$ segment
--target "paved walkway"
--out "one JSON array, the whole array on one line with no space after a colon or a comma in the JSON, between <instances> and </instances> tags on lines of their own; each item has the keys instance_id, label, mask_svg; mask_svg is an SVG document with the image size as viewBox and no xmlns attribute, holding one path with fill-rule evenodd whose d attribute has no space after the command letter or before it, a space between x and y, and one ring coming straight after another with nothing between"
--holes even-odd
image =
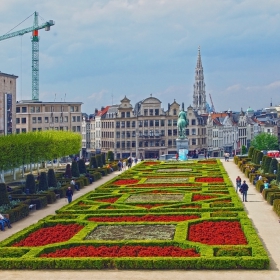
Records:
<instances>
[{"instance_id":1,"label":"paved walkway","mask_svg":"<svg viewBox=\"0 0 280 280\"><path fill-rule=\"evenodd\" d=\"M198 271L185 271L155 270L151 271L145 270L128 271L108 270L83 270L79 271L63 270L43 270L39 271L19 270L1 271L0 276L1 279L23 279L38 279L42 280L61 279L109 279L118 280L122 279L133 280L142 280L146 279L161 280L167 280L174 279L178 280L193 279L214 280L231 279L238 280L251 278L255 280L269 279L276 280L280 279L280 251L278 246L280 243L280 226L277 215L273 212L272 208L255 189L244 176L234 163L232 161L228 162L223 162L225 168L228 173L231 180L235 183L235 179L238 175L247 181L249 186L248 197L248 201L244 205L249 217L252 221L263 243L267 250L271 260L271 265L270 270L263 271L237 270L213 271L202 270ZM0 233L0 240L2 240L45 217L45 216L55 214L55 210L60 208L67 203L64 199L60 199L54 204L49 205L48 207L31 213L28 217L23 220L13 224L13 228ZM114 172L78 192L75 192L73 200L94 189L120 173L121 172Z\"/></svg>"}]
</instances>

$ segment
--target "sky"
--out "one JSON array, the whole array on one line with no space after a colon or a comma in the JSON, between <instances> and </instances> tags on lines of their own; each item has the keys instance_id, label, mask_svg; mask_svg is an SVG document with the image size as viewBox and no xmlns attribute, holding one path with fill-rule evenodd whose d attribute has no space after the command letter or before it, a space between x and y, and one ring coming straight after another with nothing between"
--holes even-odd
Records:
<instances>
[{"instance_id":1,"label":"sky","mask_svg":"<svg viewBox=\"0 0 280 280\"><path fill-rule=\"evenodd\" d=\"M280 0L89 0L50 0L46 1L30 0L0 0L0 35L4 35L17 25L14 31L33 26L33 14L36 10L39 14L39 25L51 19L56 22L49 32L40 29L40 90L39 101L56 101L83 102L82 111L89 114L102 107L119 103L126 95L131 101L132 105L152 95L160 100L164 109L175 100L180 104L184 103L186 107L192 104L193 88L198 50L200 45L206 88L206 100L210 105L210 93L217 112L228 110L236 111L249 108L258 109L280 104ZM31 100L31 33L0 41L0 72L17 75L17 100ZM18 26L25 18L29 18Z\"/></svg>"}]
</instances>

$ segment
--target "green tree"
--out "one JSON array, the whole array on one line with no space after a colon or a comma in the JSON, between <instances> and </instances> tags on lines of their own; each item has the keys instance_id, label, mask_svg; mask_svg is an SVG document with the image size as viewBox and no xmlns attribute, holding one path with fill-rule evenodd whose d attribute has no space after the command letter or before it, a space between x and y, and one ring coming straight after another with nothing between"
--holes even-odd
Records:
<instances>
[{"instance_id":1,"label":"green tree","mask_svg":"<svg viewBox=\"0 0 280 280\"><path fill-rule=\"evenodd\" d=\"M90 160L90 168L98 168L97 161L96 162L96 157L94 156L92 156Z\"/></svg>"},{"instance_id":2,"label":"green tree","mask_svg":"<svg viewBox=\"0 0 280 280\"><path fill-rule=\"evenodd\" d=\"M261 160L262 162L263 156L263 152L259 151L258 152L256 158L256 162L254 163L259 164L260 164Z\"/></svg>"},{"instance_id":3,"label":"green tree","mask_svg":"<svg viewBox=\"0 0 280 280\"><path fill-rule=\"evenodd\" d=\"M25 189L25 190L28 189L30 194L32 194L36 193L36 184L35 179L33 174L28 174L26 178Z\"/></svg>"},{"instance_id":4,"label":"green tree","mask_svg":"<svg viewBox=\"0 0 280 280\"><path fill-rule=\"evenodd\" d=\"M74 177L79 177L80 175L80 174L77 162L76 161L72 161L71 170L73 178Z\"/></svg>"},{"instance_id":5,"label":"green tree","mask_svg":"<svg viewBox=\"0 0 280 280\"><path fill-rule=\"evenodd\" d=\"M44 191L48 190L48 184L47 173L45 172L41 172L39 182L39 191Z\"/></svg>"},{"instance_id":6,"label":"green tree","mask_svg":"<svg viewBox=\"0 0 280 280\"><path fill-rule=\"evenodd\" d=\"M251 146L259 150L277 150L279 149L278 140L277 136L267 133L263 132L254 137L252 141L251 142Z\"/></svg>"},{"instance_id":7,"label":"green tree","mask_svg":"<svg viewBox=\"0 0 280 280\"><path fill-rule=\"evenodd\" d=\"M84 159L79 159L78 164L80 174L86 174L87 172L85 163Z\"/></svg>"},{"instance_id":8,"label":"green tree","mask_svg":"<svg viewBox=\"0 0 280 280\"><path fill-rule=\"evenodd\" d=\"M248 157L251 158L252 158L253 152L255 148L251 146L250 147L248 153Z\"/></svg>"},{"instance_id":9,"label":"green tree","mask_svg":"<svg viewBox=\"0 0 280 280\"><path fill-rule=\"evenodd\" d=\"M243 155L247 153L247 149L246 146L242 145L241 150L241 154Z\"/></svg>"},{"instance_id":10,"label":"green tree","mask_svg":"<svg viewBox=\"0 0 280 280\"><path fill-rule=\"evenodd\" d=\"M101 168L103 167L102 158L101 160L101 155L99 154L97 155L96 156L97 166Z\"/></svg>"},{"instance_id":11,"label":"green tree","mask_svg":"<svg viewBox=\"0 0 280 280\"><path fill-rule=\"evenodd\" d=\"M65 177L70 178L72 178L71 165L69 164L66 165Z\"/></svg>"},{"instance_id":12,"label":"green tree","mask_svg":"<svg viewBox=\"0 0 280 280\"><path fill-rule=\"evenodd\" d=\"M107 156L107 161L111 161L110 162L114 161L114 153L112 151L108 151Z\"/></svg>"},{"instance_id":13,"label":"green tree","mask_svg":"<svg viewBox=\"0 0 280 280\"><path fill-rule=\"evenodd\" d=\"M48 185L49 187L53 187L56 188L57 186L57 181L54 170L53 169L49 169L48 172L47 179L48 177Z\"/></svg>"},{"instance_id":14,"label":"green tree","mask_svg":"<svg viewBox=\"0 0 280 280\"><path fill-rule=\"evenodd\" d=\"M3 205L10 204L9 198L8 197L7 188L5 184L4 183L0 183L0 206Z\"/></svg>"},{"instance_id":15,"label":"green tree","mask_svg":"<svg viewBox=\"0 0 280 280\"><path fill-rule=\"evenodd\" d=\"M269 173L269 168L272 158L267 156L264 166L264 173Z\"/></svg>"}]
</instances>

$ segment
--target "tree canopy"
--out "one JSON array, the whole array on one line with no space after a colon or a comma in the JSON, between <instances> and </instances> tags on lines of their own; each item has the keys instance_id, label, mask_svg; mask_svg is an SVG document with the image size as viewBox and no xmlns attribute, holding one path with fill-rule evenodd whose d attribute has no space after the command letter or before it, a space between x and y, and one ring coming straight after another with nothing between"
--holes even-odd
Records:
<instances>
[{"instance_id":1,"label":"tree canopy","mask_svg":"<svg viewBox=\"0 0 280 280\"><path fill-rule=\"evenodd\" d=\"M277 136L267 133L263 132L254 137L252 141L251 142L251 146L259 150L277 150L279 149L278 140Z\"/></svg>"}]
</instances>

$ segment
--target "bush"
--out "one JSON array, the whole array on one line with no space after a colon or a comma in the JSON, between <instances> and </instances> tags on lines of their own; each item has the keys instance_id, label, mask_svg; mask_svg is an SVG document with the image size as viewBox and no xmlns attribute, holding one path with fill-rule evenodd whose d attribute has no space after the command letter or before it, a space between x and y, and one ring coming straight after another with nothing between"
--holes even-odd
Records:
<instances>
[{"instance_id":1,"label":"bush","mask_svg":"<svg viewBox=\"0 0 280 280\"><path fill-rule=\"evenodd\" d=\"M272 158L270 157L266 157L266 159L264 165L264 173L269 173L269 167L272 160Z\"/></svg>"},{"instance_id":2,"label":"bush","mask_svg":"<svg viewBox=\"0 0 280 280\"><path fill-rule=\"evenodd\" d=\"M280 181L280 164L278 164L277 169L277 171L276 180L278 184Z\"/></svg>"},{"instance_id":3,"label":"bush","mask_svg":"<svg viewBox=\"0 0 280 280\"><path fill-rule=\"evenodd\" d=\"M72 178L71 165L69 164L66 165L65 177L70 178Z\"/></svg>"},{"instance_id":4,"label":"bush","mask_svg":"<svg viewBox=\"0 0 280 280\"><path fill-rule=\"evenodd\" d=\"M55 174L53 169L49 169L48 172L48 177L47 175L48 181L48 187L51 187L56 188L57 186L57 182Z\"/></svg>"},{"instance_id":5,"label":"bush","mask_svg":"<svg viewBox=\"0 0 280 280\"><path fill-rule=\"evenodd\" d=\"M10 201L8 197L7 188L5 183L0 183L0 206L3 205L10 204Z\"/></svg>"},{"instance_id":6,"label":"bush","mask_svg":"<svg viewBox=\"0 0 280 280\"><path fill-rule=\"evenodd\" d=\"M39 191L44 191L48 190L48 183L47 176L46 172L41 172L40 178L39 181L39 185L38 187Z\"/></svg>"},{"instance_id":7,"label":"bush","mask_svg":"<svg viewBox=\"0 0 280 280\"><path fill-rule=\"evenodd\" d=\"M71 168L72 176L73 177L74 177L78 178L80 175L80 174L77 162L75 161L73 161L72 164Z\"/></svg>"},{"instance_id":8,"label":"bush","mask_svg":"<svg viewBox=\"0 0 280 280\"><path fill-rule=\"evenodd\" d=\"M97 155L96 156L97 166L101 168L102 166L103 168L102 160L101 159L101 155L99 154Z\"/></svg>"},{"instance_id":9,"label":"bush","mask_svg":"<svg viewBox=\"0 0 280 280\"><path fill-rule=\"evenodd\" d=\"M90 168L98 168L97 161L96 162L96 157L94 156L92 156L90 160Z\"/></svg>"},{"instance_id":10,"label":"bush","mask_svg":"<svg viewBox=\"0 0 280 280\"><path fill-rule=\"evenodd\" d=\"M114 153L112 151L108 151L107 156L107 161L113 162L114 160Z\"/></svg>"},{"instance_id":11,"label":"bush","mask_svg":"<svg viewBox=\"0 0 280 280\"><path fill-rule=\"evenodd\" d=\"M33 174L28 174L26 178L25 187L25 193L27 188L28 190L29 188L29 193L32 194L36 193L36 184L35 179Z\"/></svg>"},{"instance_id":12,"label":"bush","mask_svg":"<svg viewBox=\"0 0 280 280\"><path fill-rule=\"evenodd\" d=\"M104 166L106 163L106 157L105 153L102 153L101 155L102 165Z\"/></svg>"},{"instance_id":13,"label":"bush","mask_svg":"<svg viewBox=\"0 0 280 280\"><path fill-rule=\"evenodd\" d=\"M252 158L253 152L255 149L255 148L251 146L249 149L248 153L248 157L251 158Z\"/></svg>"},{"instance_id":14,"label":"bush","mask_svg":"<svg viewBox=\"0 0 280 280\"><path fill-rule=\"evenodd\" d=\"M256 158L256 162L254 163L258 164L262 161L263 157L263 152L259 151L258 152Z\"/></svg>"},{"instance_id":15,"label":"bush","mask_svg":"<svg viewBox=\"0 0 280 280\"><path fill-rule=\"evenodd\" d=\"M272 158L272 159L269 166L269 173L270 173L274 174L274 170L276 170L277 173L278 166L278 162L276 158Z\"/></svg>"},{"instance_id":16,"label":"bush","mask_svg":"<svg viewBox=\"0 0 280 280\"><path fill-rule=\"evenodd\" d=\"M86 174L87 172L85 163L84 159L79 159L78 163L79 173L82 174Z\"/></svg>"}]
</instances>

